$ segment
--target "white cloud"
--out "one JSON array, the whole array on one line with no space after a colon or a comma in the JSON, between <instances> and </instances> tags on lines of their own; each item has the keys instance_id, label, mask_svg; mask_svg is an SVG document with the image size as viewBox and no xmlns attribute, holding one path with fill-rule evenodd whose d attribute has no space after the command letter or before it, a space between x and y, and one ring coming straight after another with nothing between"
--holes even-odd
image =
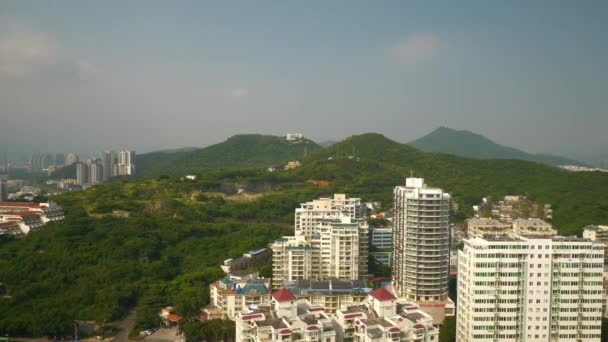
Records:
<instances>
[{"instance_id":1,"label":"white cloud","mask_svg":"<svg viewBox=\"0 0 608 342\"><path fill-rule=\"evenodd\" d=\"M85 80L99 79L103 75L103 70L89 59L78 56L72 51L66 48L47 34L22 27L0 27L0 75L10 76L20 78L45 79L54 79L63 78Z\"/></svg>"},{"instance_id":2,"label":"white cloud","mask_svg":"<svg viewBox=\"0 0 608 342\"><path fill-rule=\"evenodd\" d=\"M8 74L17 76L31 73L43 67L56 62L57 56L58 44L51 39L44 33L21 29L16 30L14 29L0 32L0 73Z\"/></svg>"},{"instance_id":3,"label":"white cloud","mask_svg":"<svg viewBox=\"0 0 608 342\"><path fill-rule=\"evenodd\" d=\"M249 91L247 88L243 88L239 87L240 88L234 88L230 89L225 93L226 97L235 98L241 98L246 97L249 95Z\"/></svg>"},{"instance_id":4,"label":"white cloud","mask_svg":"<svg viewBox=\"0 0 608 342\"><path fill-rule=\"evenodd\" d=\"M428 32L418 32L410 35L403 40L389 47L389 53L400 60L408 62L427 60L435 56L442 47L442 43L440 38L437 34Z\"/></svg>"}]
</instances>

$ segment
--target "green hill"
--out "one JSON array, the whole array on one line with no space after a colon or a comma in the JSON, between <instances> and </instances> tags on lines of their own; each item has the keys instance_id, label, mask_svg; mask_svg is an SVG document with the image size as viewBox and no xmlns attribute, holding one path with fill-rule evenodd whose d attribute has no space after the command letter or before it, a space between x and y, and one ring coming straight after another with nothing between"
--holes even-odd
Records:
<instances>
[{"instance_id":1,"label":"green hill","mask_svg":"<svg viewBox=\"0 0 608 342\"><path fill-rule=\"evenodd\" d=\"M563 157L546 154L533 154L514 148L501 145L481 135L465 130L456 130L445 127L440 127L423 137L408 143L410 145L425 151L451 154L465 157L482 158L517 159L532 161L556 166L561 165L584 165L583 163Z\"/></svg>"},{"instance_id":2,"label":"green hill","mask_svg":"<svg viewBox=\"0 0 608 342\"><path fill-rule=\"evenodd\" d=\"M560 233L567 235L578 233L584 225L608 221L608 200L603 191L608 185L608 174L597 172L586 172L574 173L538 163L512 159L486 159L466 158L453 155L424 152L410 146L390 140L379 134L364 134L351 137L331 147L314 151L304 161L304 166L294 171L302 179L323 179L333 181L334 185L352 194L392 203L392 188L396 185L404 183L404 179L411 175L425 178L428 184L440 187L451 193L455 201L459 203L466 214L472 214L471 207L486 195L501 196L508 194L523 194L532 199L553 204L555 209L554 222Z\"/></svg>"},{"instance_id":3,"label":"green hill","mask_svg":"<svg viewBox=\"0 0 608 342\"><path fill-rule=\"evenodd\" d=\"M288 142L284 137L252 134L236 135L223 142L203 148L177 152L156 152L139 155L137 159L137 173L139 177L155 177L161 175L181 175L199 172L206 169L256 167L265 167L295 159L300 159L307 153L319 148L318 144L306 139L296 142Z\"/></svg>"},{"instance_id":4,"label":"green hill","mask_svg":"<svg viewBox=\"0 0 608 342\"><path fill-rule=\"evenodd\" d=\"M82 191L72 191L51 197L65 208L66 220L62 223L51 223L40 231L14 241L4 237L0 239L0 332L18 336L52 336L70 332L74 319L103 321L120 319L134 307L136 311L136 329L145 329L158 326L158 307L174 305L184 318L185 332L194 324L191 320L208 303L208 284L223 275L217 266L223 260L265 245L279 236L292 233L293 214L298 203L337 192L381 202L385 208L391 208L393 186L403 184L407 176L423 177L430 186L438 186L451 193L462 209L453 215L454 221L463 220L484 195L525 194L530 199L554 204L554 224L562 235L579 234L582 227L589 224L608 224L608 175L600 172L568 172L546 165L516 159L475 159L446 154L424 152L406 144L397 143L379 134L357 135L326 148L314 148L302 161L301 167L286 172L266 172L257 162L261 157L251 158L244 165L254 165L252 168L210 170L197 167L197 181L181 180L179 176L152 179L117 179ZM222 151L231 155L244 155L227 147L243 144L250 136L235 136L214 151L216 157ZM252 153L262 154L259 140L267 140L271 151L276 146L276 136L259 139ZM309 180L328 180L327 188L305 183ZM114 217L114 210L129 212L128 217ZM234 186L248 190L235 196ZM267 273L272 267L262 265Z\"/></svg>"}]
</instances>

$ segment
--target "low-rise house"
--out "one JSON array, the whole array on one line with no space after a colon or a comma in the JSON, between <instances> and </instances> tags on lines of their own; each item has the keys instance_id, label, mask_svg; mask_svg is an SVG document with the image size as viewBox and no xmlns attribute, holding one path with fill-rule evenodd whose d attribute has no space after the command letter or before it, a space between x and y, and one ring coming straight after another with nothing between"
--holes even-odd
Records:
<instances>
[{"instance_id":1,"label":"low-rise house","mask_svg":"<svg viewBox=\"0 0 608 342\"><path fill-rule=\"evenodd\" d=\"M246 307L268 303L271 301L270 286L270 279L259 278L259 272L243 270L238 270L227 275L222 279L211 284L210 287L210 302L209 307L204 310L209 320L214 318L235 320L237 313L241 311Z\"/></svg>"},{"instance_id":2,"label":"low-rise house","mask_svg":"<svg viewBox=\"0 0 608 342\"><path fill-rule=\"evenodd\" d=\"M528 235L545 236L549 237L552 236L557 235L557 231L553 227L551 224L537 218L519 218L514 220L513 221L513 233L517 235Z\"/></svg>"},{"instance_id":3,"label":"low-rise house","mask_svg":"<svg viewBox=\"0 0 608 342\"><path fill-rule=\"evenodd\" d=\"M235 271L245 269L253 263L263 261L269 258L272 254L272 250L268 248L261 248L261 249L250 251L237 258L231 259L226 259L220 267L227 274Z\"/></svg>"},{"instance_id":4,"label":"low-rise house","mask_svg":"<svg viewBox=\"0 0 608 342\"><path fill-rule=\"evenodd\" d=\"M433 318L420 309L416 304L398 298L387 288L381 287L370 293L365 302L360 305L346 307L336 313L335 319L339 326L338 333L338 341L345 341L349 340L354 341L382 342L397 341L438 341L438 330L433 325Z\"/></svg>"},{"instance_id":5,"label":"low-rise house","mask_svg":"<svg viewBox=\"0 0 608 342\"><path fill-rule=\"evenodd\" d=\"M467 237L480 236L487 234L508 234L512 232L512 224L502 222L496 219L490 218L473 218L465 220L466 232Z\"/></svg>"},{"instance_id":6,"label":"low-rise house","mask_svg":"<svg viewBox=\"0 0 608 342\"><path fill-rule=\"evenodd\" d=\"M288 170L297 168L302 166L302 164L300 161L296 160L294 161L290 161L284 166L284 170Z\"/></svg>"},{"instance_id":7,"label":"low-rise house","mask_svg":"<svg viewBox=\"0 0 608 342\"><path fill-rule=\"evenodd\" d=\"M166 306L168 307L161 308L160 316L162 321L164 325L169 327L174 326L176 326L180 327L181 326L181 322L184 318L175 314L175 308L170 306Z\"/></svg>"},{"instance_id":8,"label":"low-rise house","mask_svg":"<svg viewBox=\"0 0 608 342\"><path fill-rule=\"evenodd\" d=\"M251 307L244 311L237 314L236 323L236 342L289 341L305 341L336 342L336 330L337 326L323 306L314 305L303 299L298 300L288 289L284 288L273 294L272 302L264 305Z\"/></svg>"},{"instance_id":9,"label":"low-rise house","mask_svg":"<svg viewBox=\"0 0 608 342\"><path fill-rule=\"evenodd\" d=\"M20 227L20 223L18 222L13 221L9 221L7 222L0 222L0 236L5 235L19 235L23 234L23 232Z\"/></svg>"}]
</instances>

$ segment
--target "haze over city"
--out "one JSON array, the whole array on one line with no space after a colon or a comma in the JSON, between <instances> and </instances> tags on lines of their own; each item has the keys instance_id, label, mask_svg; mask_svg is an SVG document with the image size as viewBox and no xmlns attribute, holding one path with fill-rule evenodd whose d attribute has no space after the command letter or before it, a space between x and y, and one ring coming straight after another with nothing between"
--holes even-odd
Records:
<instances>
[{"instance_id":1,"label":"haze over city","mask_svg":"<svg viewBox=\"0 0 608 342\"><path fill-rule=\"evenodd\" d=\"M503 144L534 152L552 153L585 160L608 159L605 151L608 146L606 100L608 93L608 44L606 40L608 5L602 1L586 2L584 8L568 1L504 2L466 1L457 3L388 1L380 4L356 1L287 3L283 2L210 2L188 1L169 3L156 1L100 2L61 1L50 4L30 1L3 1L0 5L0 150L14 155L38 152L74 152L88 155L105 148L130 147L142 152L188 146L206 146L238 133L281 134L298 131L317 141L336 140L363 132L380 132L400 142L412 141L440 126L472 130Z\"/></svg>"}]
</instances>

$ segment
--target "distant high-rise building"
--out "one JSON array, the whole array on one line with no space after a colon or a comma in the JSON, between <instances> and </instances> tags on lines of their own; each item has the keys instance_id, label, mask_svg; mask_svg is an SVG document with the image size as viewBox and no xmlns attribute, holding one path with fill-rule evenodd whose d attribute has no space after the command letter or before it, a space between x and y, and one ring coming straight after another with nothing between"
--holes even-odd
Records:
<instances>
[{"instance_id":1,"label":"distant high-rise building","mask_svg":"<svg viewBox=\"0 0 608 342\"><path fill-rule=\"evenodd\" d=\"M102 154L103 176L103 181L107 181L113 174L113 155L114 155L113 151L104 151Z\"/></svg>"},{"instance_id":2,"label":"distant high-rise building","mask_svg":"<svg viewBox=\"0 0 608 342\"><path fill-rule=\"evenodd\" d=\"M52 164L54 160L53 156L47 153L37 153L33 154L30 161L31 167L32 170L39 171L45 169L46 169Z\"/></svg>"},{"instance_id":3,"label":"distant high-rise building","mask_svg":"<svg viewBox=\"0 0 608 342\"><path fill-rule=\"evenodd\" d=\"M8 187L7 183L4 179L0 178L0 202L8 200Z\"/></svg>"},{"instance_id":4,"label":"distant high-rise building","mask_svg":"<svg viewBox=\"0 0 608 342\"><path fill-rule=\"evenodd\" d=\"M68 165L70 165L78 162L79 160L78 156L76 154L72 153L71 153L67 155L65 164Z\"/></svg>"},{"instance_id":5,"label":"distant high-rise building","mask_svg":"<svg viewBox=\"0 0 608 342\"><path fill-rule=\"evenodd\" d=\"M464 240L464 247L458 254L457 296L458 300L456 336L456 341L578 341L582 342L600 341L601 335L603 296L604 244L574 237L502 235L485 235Z\"/></svg>"},{"instance_id":6,"label":"distant high-rise building","mask_svg":"<svg viewBox=\"0 0 608 342\"><path fill-rule=\"evenodd\" d=\"M88 179L89 173L87 164L83 162L77 162L76 167L76 172L77 184L82 185L80 186L87 185L88 183Z\"/></svg>"},{"instance_id":7,"label":"distant high-rise building","mask_svg":"<svg viewBox=\"0 0 608 342\"><path fill-rule=\"evenodd\" d=\"M135 175L135 151L131 150L123 150L119 152L118 167L118 171L119 175Z\"/></svg>"},{"instance_id":8,"label":"distant high-rise building","mask_svg":"<svg viewBox=\"0 0 608 342\"><path fill-rule=\"evenodd\" d=\"M96 160L92 160L88 168L89 168L89 182L92 186L93 185L99 184L103 182L103 168L102 161L98 159L94 159Z\"/></svg>"},{"instance_id":9,"label":"distant high-rise building","mask_svg":"<svg viewBox=\"0 0 608 342\"><path fill-rule=\"evenodd\" d=\"M406 178L406 186L397 186L394 190L394 228L393 247L394 255L392 276L394 288L401 297L419 302L436 301L446 301L448 297L448 287L450 230L449 223L450 195L437 188L427 187L422 178Z\"/></svg>"},{"instance_id":10,"label":"distant high-rise building","mask_svg":"<svg viewBox=\"0 0 608 342\"><path fill-rule=\"evenodd\" d=\"M61 153L57 153L55 156L54 166L55 165L64 165L66 161L65 155Z\"/></svg>"}]
</instances>

